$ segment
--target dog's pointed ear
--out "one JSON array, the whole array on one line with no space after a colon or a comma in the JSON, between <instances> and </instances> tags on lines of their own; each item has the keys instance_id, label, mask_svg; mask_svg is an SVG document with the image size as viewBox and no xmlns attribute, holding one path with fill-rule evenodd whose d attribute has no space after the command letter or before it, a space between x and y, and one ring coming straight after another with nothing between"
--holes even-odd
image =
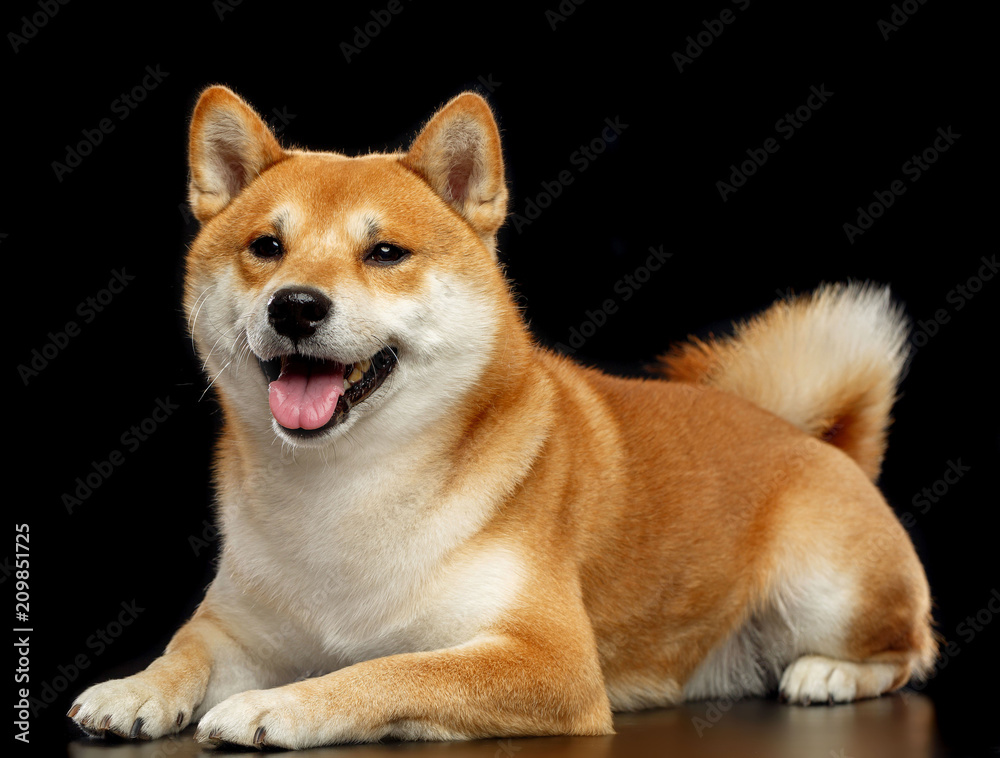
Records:
<instances>
[{"instance_id":1,"label":"dog's pointed ear","mask_svg":"<svg viewBox=\"0 0 1000 758\"><path fill-rule=\"evenodd\" d=\"M499 130L490 108L484 99L475 93L467 92L455 97L439 110L424 127L401 160L404 165L419 175L470 224L491 251L495 253L496 234L506 215L508 194L505 182L503 160Z\"/></svg>"},{"instance_id":2,"label":"dog's pointed ear","mask_svg":"<svg viewBox=\"0 0 1000 758\"><path fill-rule=\"evenodd\" d=\"M284 157L285 153L266 124L248 104L228 88L216 84L202 93L193 113L189 134L189 164L190 174L189 201L195 217L204 223L224 209L256 176Z\"/></svg>"}]
</instances>

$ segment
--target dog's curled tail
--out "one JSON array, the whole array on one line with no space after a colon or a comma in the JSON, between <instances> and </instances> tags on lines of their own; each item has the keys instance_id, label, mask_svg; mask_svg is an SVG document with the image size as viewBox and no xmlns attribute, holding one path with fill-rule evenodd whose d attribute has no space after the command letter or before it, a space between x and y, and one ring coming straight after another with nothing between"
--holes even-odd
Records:
<instances>
[{"instance_id":1,"label":"dog's curled tail","mask_svg":"<svg viewBox=\"0 0 1000 758\"><path fill-rule=\"evenodd\" d=\"M778 415L807 432L840 448L853 458L873 481L878 478L885 449L890 413L909 354L909 323L901 308L893 302L888 288L855 283L824 285L811 294L779 301L761 314L737 325L732 336L704 341L692 338L661 358L659 370L672 380L708 385L740 396Z\"/></svg>"}]
</instances>

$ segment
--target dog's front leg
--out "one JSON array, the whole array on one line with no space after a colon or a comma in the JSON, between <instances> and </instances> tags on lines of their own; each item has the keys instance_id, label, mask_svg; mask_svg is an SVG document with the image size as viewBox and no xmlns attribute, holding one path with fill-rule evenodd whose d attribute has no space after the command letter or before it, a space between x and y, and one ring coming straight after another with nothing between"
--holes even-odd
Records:
<instances>
[{"instance_id":1,"label":"dog's front leg","mask_svg":"<svg viewBox=\"0 0 1000 758\"><path fill-rule=\"evenodd\" d=\"M612 718L596 654L588 635L576 641L572 635L541 640L534 629L531 636L507 633L487 634L455 648L389 656L359 663L327 675L271 689L242 692L217 705L201 719L196 737L203 741L261 747L303 748L329 744L373 741L386 738L441 740L533 735L574 734L591 735L612 733Z\"/></svg>"},{"instance_id":2,"label":"dog's front leg","mask_svg":"<svg viewBox=\"0 0 1000 758\"><path fill-rule=\"evenodd\" d=\"M174 636L163 654L144 670L132 676L93 685L77 697L68 715L89 734L103 736L109 732L132 739L151 739L181 730L207 708L235 692L262 685L264 679L252 673L260 668L252 661L245 648L230 635L206 603Z\"/></svg>"}]
</instances>

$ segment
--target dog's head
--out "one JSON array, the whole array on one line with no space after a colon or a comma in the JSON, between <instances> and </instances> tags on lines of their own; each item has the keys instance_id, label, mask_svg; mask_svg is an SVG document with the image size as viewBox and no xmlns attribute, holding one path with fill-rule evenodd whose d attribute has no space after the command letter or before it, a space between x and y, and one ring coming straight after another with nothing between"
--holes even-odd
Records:
<instances>
[{"instance_id":1,"label":"dog's head","mask_svg":"<svg viewBox=\"0 0 1000 758\"><path fill-rule=\"evenodd\" d=\"M226 411L258 433L270 429L284 441L300 446L323 446L353 428L359 434L377 416L389 435L425 422L472 386L496 350L509 317L507 287L496 261L496 233L505 216L507 198L499 134L488 105L475 93L458 95L433 116L405 153L353 156L282 148L260 116L228 88L216 86L204 91L195 109L189 133L190 203L201 227L187 258L185 304L194 342Z\"/></svg>"}]
</instances>

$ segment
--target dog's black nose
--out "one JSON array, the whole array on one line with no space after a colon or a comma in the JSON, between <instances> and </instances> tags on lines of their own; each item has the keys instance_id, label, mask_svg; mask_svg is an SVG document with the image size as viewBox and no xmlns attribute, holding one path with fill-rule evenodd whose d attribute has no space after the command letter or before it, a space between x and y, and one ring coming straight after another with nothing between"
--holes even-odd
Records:
<instances>
[{"instance_id":1,"label":"dog's black nose","mask_svg":"<svg viewBox=\"0 0 1000 758\"><path fill-rule=\"evenodd\" d=\"M296 341L314 334L317 327L330 312L332 303L324 294L315 289L289 287L280 289L272 295L268 303L268 319L273 328L280 334Z\"/></svg>"}]
</instances>

